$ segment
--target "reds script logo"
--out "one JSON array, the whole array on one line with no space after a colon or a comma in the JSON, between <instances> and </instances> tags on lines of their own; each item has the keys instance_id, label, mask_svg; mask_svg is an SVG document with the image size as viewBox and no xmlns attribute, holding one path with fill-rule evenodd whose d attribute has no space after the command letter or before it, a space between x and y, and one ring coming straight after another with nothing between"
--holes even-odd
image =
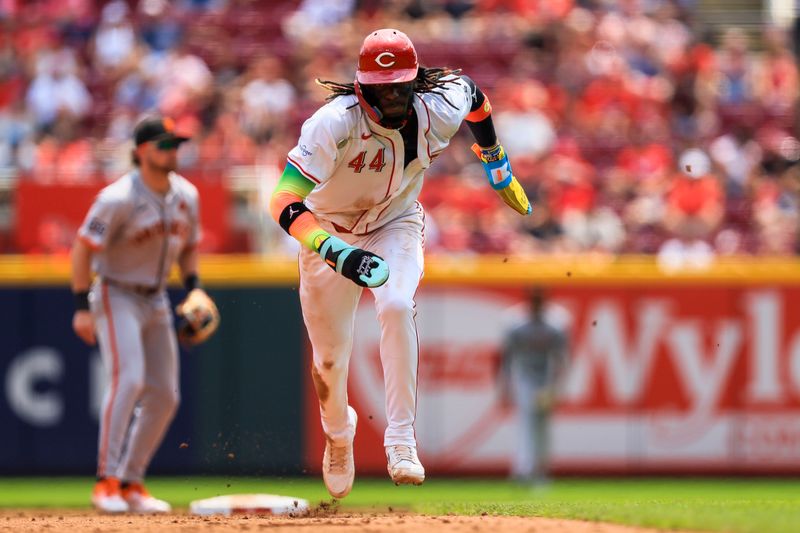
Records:
<instances>
[{"instance_id":1,"label":"reds script logo","mask_svg":"<svg viewBox=\"0 0 800 533\"><path fill-rule=\"evenodd\" d=\"M384 52L375 57L375 62L380 66L386 68L393 66L396 62L395 55L389 52ZM391 58L391 61L384 62L383 59L385 57Z\"/></svg>"}]
</instances>

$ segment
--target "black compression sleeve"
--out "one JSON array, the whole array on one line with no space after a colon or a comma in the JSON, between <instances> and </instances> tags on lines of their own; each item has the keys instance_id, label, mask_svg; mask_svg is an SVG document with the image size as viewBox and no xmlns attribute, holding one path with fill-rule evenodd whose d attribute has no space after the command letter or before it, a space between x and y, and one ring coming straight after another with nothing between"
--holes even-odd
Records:
<instances>
[{"instance_id":1,"label":"black compression sleeve","mask_svg":"<svg viewBox=\"0 0 800 533\"><path fill-rule=\"evenodd\" d=\"M478 145L485 148L494 146L498 141L496 133L493 124L491 115L479 122L471 122L467 121L467 124Z\"/></svg>"},{"instance_id":2,"label":"black compression sleeve","mask_svg":"<svg viewBox=\"0 0 800 533\"><path fill-rule=\"evenodd\" d=\"M467 124L478 145L482 147L492 147L498 142L491 115L488 115L486 118L478 122L467 121ZM486 97L472 79L465 75L461 75L461 77L471 89L472 99L470 111L477 111L485 101Z\"/></svg>"},{"instance_id":3,"label":"black compression sleeve","mask_svg":"<svg viewBox=\"0 0 800 533\"><path fill-rule=\"evenodd\" d=\"M194 289L201 287L199 277L196 273L192 273L187 275L184 279L184 287L187 292L189 292Z\"/></svg>"},{"instance_id":4,"label":"black compression sleeve","mask_svg":"<svg viewBox=\"0 0 800 533\"><path fill-rule=\"evenodd\" d=\"M89 299L89 291L78 291L73 293L74 302L76 311L86 311L90 310Z\"/></svg>"}]
</instances>

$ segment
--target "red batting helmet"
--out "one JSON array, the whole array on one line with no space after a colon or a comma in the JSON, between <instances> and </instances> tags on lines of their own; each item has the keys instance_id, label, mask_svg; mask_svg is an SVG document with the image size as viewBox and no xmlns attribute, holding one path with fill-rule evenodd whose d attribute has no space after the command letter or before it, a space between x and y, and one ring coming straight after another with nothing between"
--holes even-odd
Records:
<instances>
[{"instance_id":1,"label":"red batting helmet","mask_svg":"<svg viewBox=\"0 0 800 533\"><path fill-rule=\"evenodd\" d=\"M395 29L380 29L367 36L362 45L359 55L359 60L356 79L361 84L379 84L408 82L413 80L417 77L418 61L416 51L411 41L405 33Z\"/></svg>"}]
</instances>

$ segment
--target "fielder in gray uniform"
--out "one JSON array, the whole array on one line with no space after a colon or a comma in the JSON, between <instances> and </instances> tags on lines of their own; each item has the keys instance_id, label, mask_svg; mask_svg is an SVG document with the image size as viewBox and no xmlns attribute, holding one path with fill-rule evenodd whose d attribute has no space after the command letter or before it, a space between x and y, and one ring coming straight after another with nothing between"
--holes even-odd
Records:
<instances>
[{"instance_id":1,"label":"fielder in gray uniform","mask_svg":"<svg viewBox=\"0 0 800 533\"><path fill-rule=\"evenodd\" d=\"M104 512L168 512L170 505L149 495L143 484L144 474L176 411L179 401L179 367L177 342L170 305L165 289L171 266L177 262L188 293L208 297L199 286L197 273L199 228L197 188L175 172L178 146L188 138L175 135L171 119L151 118L141 122L135 129L134 169L103 189L96 198L79 231L72 250L72 287L76 303L72 329L88 344L98 343L109 379L100 420L97 482L92 497L93 506ZM91 271L98 275L91 284Z\"/></svg>"},{"instance_id":2,"label":"fielder in gray uniform","mask_svg":"<svg viewBox=\"0 0 800 533\"><path fill-rule=\"evenodd\" d=\"M521 482L538 484L546 481L549 452L549 430L550 416L556 396L558 382L567 358L568 344L566 334L546 321L544 295L539 289L532 293L530 304L531 315L524 323L511 330L505 339L500 370L500 381L501 393L505 403L512 403L516 409L519 439L511 471L512 477Z\"/></svg>"}]
</instances>

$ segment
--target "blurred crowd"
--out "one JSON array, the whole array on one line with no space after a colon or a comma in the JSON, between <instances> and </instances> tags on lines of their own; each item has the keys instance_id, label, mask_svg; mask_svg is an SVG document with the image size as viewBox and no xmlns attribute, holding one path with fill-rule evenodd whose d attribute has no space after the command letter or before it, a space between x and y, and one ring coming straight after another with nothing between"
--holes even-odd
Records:
<instances>
[{"instance_id":1,"label":"blurred crowd","mask_svg":"<svg viewBox=\"0 0 800 533\"><path fill-rule=\"evenodd\" d=\"M198 180L229 180L233 172L247 169L262 179L264 191L277 177L305 119L323 102L326 94L314 78L351 81L361 40L372 28L399 27L413 38L423 65L458 67L471 76L491 98L499 137L536 208L527 220L505 209L487 185L464 128L427 174L421 201L427 210L426 243L429 252L454 254L627 253L658 254L665 266L704 264L720 254L793 254L798 244L800 142L796 139L798 75L791 32L766 25L760 33L733 28L711 34L698 23L692 2L648 0L311 0L293 1L219 0L0 0L0 169L40 183L85 183L110 181L129 169L132 125L145 113L158 112L176 118L178 128L194 137L179 153L182 171ZM285 241L273 239L271 252L281 250Z\"/></svg>"}]
</instances>

